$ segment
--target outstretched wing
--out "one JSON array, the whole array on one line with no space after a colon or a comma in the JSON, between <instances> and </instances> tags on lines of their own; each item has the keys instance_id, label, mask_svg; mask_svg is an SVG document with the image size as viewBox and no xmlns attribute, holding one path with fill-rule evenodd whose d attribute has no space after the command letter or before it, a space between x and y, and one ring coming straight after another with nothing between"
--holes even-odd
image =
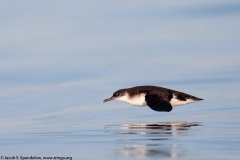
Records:
<instances>
[{"instance_id":1,"label":"outstretched wing","mask_svg":"<svg viewBox=\"0 0 240 160\"><path fill-rule=\"evenodd\" d=\"M172 108L171 104L167 101L163 99L159 96L155 94L146 94L145 99L147 103L147 104L152 110L162 112L169 112L173 109Z\"/></svg>"}]
</instances>

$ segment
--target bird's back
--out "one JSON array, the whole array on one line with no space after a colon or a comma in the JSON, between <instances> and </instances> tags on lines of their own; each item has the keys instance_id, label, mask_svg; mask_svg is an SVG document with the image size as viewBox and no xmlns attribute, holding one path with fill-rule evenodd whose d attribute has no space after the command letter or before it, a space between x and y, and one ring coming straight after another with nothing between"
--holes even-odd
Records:
<instances>
[{"instance_id":1,"label":"bird's back","mask_svg":"<svg viewBox=\"0 0 240 160\"><path fill-rule=\"evenodd\" d=\"M173 98L174 94L176 98L180 100L185 101L188 99L191 99L195 101L202 100L204 99L198 98L196 97L182 92L169 89L163 87L153 86L135 86L137 87L127 88L130 89L130 96L136 94L136 93L145 92L150 92L150 94L156 94L164 99L169 100L170 100Z\"/></svg>"}]
</instances>

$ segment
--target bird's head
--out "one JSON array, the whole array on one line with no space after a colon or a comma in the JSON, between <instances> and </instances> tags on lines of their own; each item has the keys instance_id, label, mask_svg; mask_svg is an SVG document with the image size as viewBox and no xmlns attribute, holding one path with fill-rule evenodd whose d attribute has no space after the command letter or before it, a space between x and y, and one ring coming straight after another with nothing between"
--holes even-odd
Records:
<instances>
[{"instance_id":1,"label":"bird's head","mask_svg":"<svg viewBox=\"0 0 240 160\"><path fill-rule=\"evenodd\" d=\"M113 93L112 97L109 98L104 100L103 102L107 102L113 100L119 100L124 97L126 96L126 92L125 89L120 89L122 90L119 90Z\"/></svg>"}]
</instances>

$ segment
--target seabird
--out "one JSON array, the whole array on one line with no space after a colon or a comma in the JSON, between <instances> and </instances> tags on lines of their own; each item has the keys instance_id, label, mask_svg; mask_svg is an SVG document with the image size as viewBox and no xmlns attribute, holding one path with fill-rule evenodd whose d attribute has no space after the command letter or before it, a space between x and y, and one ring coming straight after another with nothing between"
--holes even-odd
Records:
<instances>
[{"instance_id":1,"label":"seabird","mask_svg":"<svg viewBox=\"0 0 240 160\"><path fill-rule=\"evenodd\" d=\"M173 106L185 105L186 104L198 101L203 100L203 99L181 92L161 87L155 86L136 86L136 87L121 89L114 92L112 97L104 100L103 102L107 102L112 100L116 100L121 101L137 106L149 106L152 110L162 112L169 112L171 111Z\"/></svg>"}]
</instances>

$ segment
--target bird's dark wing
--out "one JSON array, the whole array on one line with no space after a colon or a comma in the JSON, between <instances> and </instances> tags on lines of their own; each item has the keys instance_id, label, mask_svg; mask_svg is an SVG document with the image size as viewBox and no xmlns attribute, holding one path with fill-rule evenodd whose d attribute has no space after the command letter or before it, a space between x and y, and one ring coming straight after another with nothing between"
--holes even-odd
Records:
<instances>
[{"instance_id":1,"label":"bird's dark wing","mask_svg":"<svg viewBox=\"0 0 240 160\"><path fill-rule=\"evenodd\" d=\"M167 101L161 98L161 97L156 94L146 94L145 99L147 103L147 104L152 110L162 112L169 112L173 109L172 108L171 104Z\"/></svg>"}]
</instances>

